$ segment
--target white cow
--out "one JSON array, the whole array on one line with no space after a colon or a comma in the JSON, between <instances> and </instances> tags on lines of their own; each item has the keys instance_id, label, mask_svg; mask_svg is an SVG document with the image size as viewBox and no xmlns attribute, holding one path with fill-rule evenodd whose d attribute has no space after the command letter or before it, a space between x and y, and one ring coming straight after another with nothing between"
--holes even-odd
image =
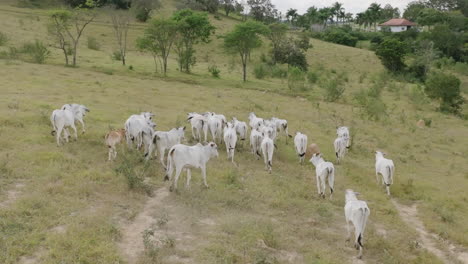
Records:
<instances>
[{"instance_id":1,"label":"white cow","mask_svg":"<svg viewBox=\"0 0 468 264\"><path fill-rule=\"evenodd\" d=\"M261 144L263 140L263 136L261 132L260 133L257 129L253 129L251 130L250 139L250 146L253 154L257 156L257 159L259 159L260 155L261 148Z\"/></svg>"},{"instance_id":2,"label":"white cow","mask_svg":"<svg viewBox=\"0 0 468 264\"><path fill-rule=\"evenodd\" d=\"M379 174L383 175L382 176L382 184L386 186L387 195L390 195L390 185L393 184L393 180L394 172L395 169L393 161L384 157L386 154L379 151L375 151L376 162L375 166L376 170L376 177L378 185L379 183Z\"/></svg>"},{"instance_id":3,"label":"white cow","mask_svg":"<svg viewBox=\"0 0 468 264\"><path fill-rule=\"evenodd\" d=\"M80 104L76 104L75 103L71 104L66 104L62 106L61 110L70 110L74 115L74 120L80 122L82 126L82 133L86 132L85 131L85 125L83 119L87 112L91 112L90 111L86 106Z\"/></svg>"},{"instance_id":4,"label":"white cow","mask_svg":"<svg viewBox=\"0 0 468 264\"><path fill-rule=\"evenodd\" d=\"M149 112L143 112L138 115L133 115L128 118L125 123L126 136L126 140L129 147L132 145L132 141L136 141L137 148L140 148L143 143L143 137L145 134L147 143L151 142L153 130L157 125L152 121L153 114Z\"/></svg>"},{"instance_id":5,"label":"white cow","mask_svg":"<svg viewBox=\"0 0 468 264\"><path fill-rule=\"evenodd\" d=\"M156 147L160 157L160 162L166 169L166 165L164 163L165 151L173 146L182 142L185 138L185 127L180 127L178 128L174 128L169 131L157 131L153 134L148 153L145 154L146 160L150 159L153 152Z\"/></svg>"},{"instance_id":6,"label":"white cow","mask_svg":"<svg viewBox=\"0 0 468 264\"><path fill-rule=\"evenodd\" d=\"M231 158L232 163L234 163L234 155L237 139L237 134L233 123L228 122L225 128L224 129L224 140L226 148L228 159Z\"/></svg>"},{"instance_id":7,"label":"white cow","mask_svg":"<svg viewBox=\"0 0 468 264\"><path fill-rule=\"evenodd\" d=\"M345 126L342 126L337 128L337 137L340 137L345 139L346 143L346 148L349 148L351 143L350 138L350 133L349 128Z\"/></svg>"},{"instance_id":8,"label":"white cow","mask_svg":"<svg viewBox=\"0 0 468 264\"><path fill-rule=\"evenodd\" d=\"M258 118L255 114L256 113L251 112L249 115L249 126L253 129L258 129L263 123L264 125L264 120L262 118Z\"/></svg>"},{"instance_id":9,"label":"white cow","mask_svg":"<svg viewBox=\"0 0 468 264\"><path fill-rule=\"evenodd\" d=\"M191 168L200 168L201 170L204 184L208 189L208 185L206 179L206 163L213 157L218 157L217 145L213 142L211 142L206 145L203 145L199 143L193 146L189 146L181 144L178 144L172 147L169 151L167 159L168 166L166 171L165 180L171 180L172 174L175 168L176 171L175 178L170 188L170 192L177 188L178 179L183 169L186 169L187 173L187 182L186 187L188 188L190 184L191 174Z\"/></svg>"},{"instance_id":10,"label":"white cow","mask_svg":"<svg viewBox=\"0 0 468 264\"><path fill-rule=\"evenodd\" d=\"M327 179L330 190L330 198L332 198L334 186L334 176L335 170L333 164L330 162L325 162L321 154L313 154L311 160L310 158L310 162L316 167L316 177L318 193L322 198L325 198L326 184Z\"/></svg>"},{"instance_id":11,"label":"white cow","mask_svg":"<svg viewBox=\"0 0 468 264\"><path fill-rule=\"evenodd\" d=\"M261 143L261 147L263 158L264 156L265 169L269 171L269 173L271 173L272 167L272 161L274 149L274 143L272 139L266 134L263 134L263 139Z\"/></svg>"},{"instance_id":12,"label":"white cow","mask_svg":"<svg viewBox=\"0 0 468 264\"><path fill-rule=\"evenodd\" d=\"M236 116L235 118L234 116L232 122L234 125L234 129L235 127L236 132L241 140L245 140L245 139L247 136L247 125L245 122L237 120Z\"/></svg>"},{"instance_id":13,"label":"white cow","mask_svg":"<svg viewBox=\"0 0 468 264\"><path fill-rule=\"evenodd\" d=\"M52 112L50 119L53 127L53 131L51 133L53 136L55 132L56 138L57 146L60 146L60 138L63 130L65 142L69 142L69 134L67 128L70 127L74 130L74 136L76 141L77 139L77 130L75 126L75 121L73 112L69 110L59 110L57 109Z\"/></svg>"},{"instance_id":14,"label":"white cow","mask_svg":"<svg viewBox=\"0 0 468 264\"><path fill-rule=\"evenodd\" d=\"M358 258L362 258L362 249L363 247L362 242L363 236L368 218L370 214L370 211L365 201L358 200L356 196L359 193L355 193L353 190L347 189L345 195L346 204L344 208L346 221L347 233L347 242L351 237L350 223L354 226L354 232L355 236L354 245L357 250L359 250Z\"/></svg>"},{"instance_id":15,"label":"white cow","mask_svg":"<svg viewBox=\"0 0 468 264\"><path fill-rule=\"evenodd\" d=\"M270 125L267 122L267 125L261 125L258 129L261 133L267 135L273 140L277 139L276 138L276 129L275 127Z\"/></svg>"},{"instance_id":16,"label":"white cow","mask_svg":"<svg viewBox=\"0 0 468 264\"><path fill-rule=\"evenodd\" d=\"M222 136L223 123L223 119L221 117L214 115L209 114L207 117L208 121L208 127L211 134L214 142L217 142L218 139L221 140Z\"/></svg>"},{"instance_id":17,"label":"white cow","mask_svg":"<svg viewBox=\"0 0 468 264\"><path fill-rule=\"evenodd\" d=\"M193 112L192 113L188 113L188 116L187 121L190 121L192 132L192 137L200 142L202 140L201 136L203 130L204 132L204 137L206 142L207 140L208 126L206 117L200 114Z\"/></svg>"},{"instance_id":18,"label":"white cow","mask_svg":"<svg viewBox=\"0 0 468 264\"><path fill-rule=\"evenodd\" d=\"M300 132L296 132L296 134L294 140L295 150L299 157L299 161L302 165L303 164L307 148L307 139L308 141L307 135L303 134Z\"/></svg>"},{"instance_id":19,"label":"white cow","mask_svg":"<svg viewBox=\"0 0 468 264\"><path fill-rule=\"evenodd\" d=\"M273 117L272 116L271 121L275 124L277 132L282 132L285 134L286 138L287 141L288 137L292 137L293 136L289 135L288 128L288 124L287 120L283 119L275 118L277 117Z\"/></svg>"},{"instance_id":20,"label":"white cow","mask_svg":"<svg viewBox=\"0 0 468 264\"><path fill-rule=\"evenodd\" d=\"M344 157L347 152L347 145L349 141L347 138L343 137L337 137L334 142L334 147L337 160L338 164L340 163L341 159L345 158Z\"/></svg>"}]
</instances>

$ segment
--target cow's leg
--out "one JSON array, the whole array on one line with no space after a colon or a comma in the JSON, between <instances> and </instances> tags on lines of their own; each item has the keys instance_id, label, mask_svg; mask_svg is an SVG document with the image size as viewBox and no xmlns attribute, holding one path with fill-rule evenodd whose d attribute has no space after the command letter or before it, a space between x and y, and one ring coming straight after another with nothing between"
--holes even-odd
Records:
<instances>
[{"instance_id":1,"label":"cow's leg","mask_svg":"<svg viewBox=\"0 0 468 264\"><path fill-rule=\"evenodd\" d=\"M232 163L234 163L234 158L235 150L234 149L230 150L232 151L231 158L232 156Z\"/></svg>"},{"instance_id":2,"label":"cow's leg","mask_svg":"<svg viewBox=\"0 0 468 264\"><path fill-rule=\"evenodd\" d=\"M379 178L379 174L380 173L376 172L376 181L378 185L380 183Z\"/></svg>"},{"instance_id":3,"label":"cow's leg","mask_svg":"<svg viewBox=\"0 0 468 264\"><path fill-rule=\"evenodd\" d=\"M321 182L321 193L323 198L325 198L326 183L325 180L327 179L323 178L322 178L320 182Z\"/></svg>"},{"instance_id":4,"label":"cow's leg","mask_svg":"<svg viewBox=\"0 0 468 264\"><path fill-rule=\"evenodd\" d=\"M170 191L177 190L177 185L179 177L182 171L182 168L176 167L176 173L173 184L172 185L170 189Z\"/></svg>"},{"instance_id":5,"label":"cow's leg","mask_svg":"<svg viewBox=\"0 0 468 264\"><path fill-rule=\"evenodd\" d=\"M351 238L351 230L349 222L347 218L346 219L346 225L347 233L346 242L349 242Z\"/></svg>"},{"instance_id":6,"label":"cow's leg","mask_svg":"<svg viewBox=\"0 0 468 264\"><path fill-rule=\"evenodd\" d=\"M207 188L209 188L208 183L207 185L206 172L206 165L201 167L201 171L202 173L204 186Z\"/></svg>"},{"instance_id":7,"label":"cow's leg","mask_svg":"<svg viewBox=\"0 0 468 264\"><path fill-rule=\"evenodd\" d=\"M187 176L186 189L189 189L190 188L191 174L191 170L189 169L187 169Z\"/></svg>"},{"instance_id":8,"label":"cow's leg","mask_svg":"<svg viewBox=\"0 0 468 264\"><path fill-rule=\"evenodd\" d=\"M164 162L164 158L165 150L164 148L159 148L160 161L164 168L166 168L166 166Z\"/></svg>"},{"instance_id":9,"label":"cow's leg","mask_svg":"<svg viewBox=\"0 0 468 264\"><path fill-rule=\"evenodd\" d=\"M113 159L115 160L117 156L117 151L115 145L113 148L113 152L114 156L113 154Z\"/></svg>"},{"instance_id":10,"label":"cow's leg","mask_svg":"<svg viewBox=\"0 0 468 264\"><path fill-rule=\"evenodd\" d=\"M112 148L110 145L108 148L108 161L111 161L112 154L113 154Z\"/></svg>"},{"instance_id":11,"label":"cow's leg","mask_svg":"<svg viewBox=\"0 0 468 264\"><path fill-rule=\"evenodd\" d=\"M68 144L69 141L69 137L70 137L69 133L68 128L64 127L63 130L63 135L64 135L63 137Z\"/></svg>"},{"instance_id":12,"label":"cow's leg","mask_svg":"<svg viewBox=\"0 0 468 264\"><path fill-rule=\"evenodd\" d=\"M82 127L82 133L85 133L86 129L85 131L85 125L83 120L81 119L77 120L81 123Z\"/></svg>"},{"instance_id":13,"label":"cow's leg","mask_svg":"<svg viewBox=\"0 0 468 264\"><path fill-rule=\"evenodd\" d=\"M76 127L74 123L72 123L71 126L74 131L74 136L76 142L77 139L77 131Z\"/></svg>"},{"instance_id":14,"label":"cow's leg","mask_svg":"<svg viewBox=\"0 0 468 264\"><path fill-rule=\"evenodd\" d=\"M57 146L60 146L60 139L62 131L63 128L59 126L58 128L57 126L56 137Z\"/></svg>"},{"instance_id":15,"label":"cow's leg","mask_svg":"<svg viewBox=\"0 0 468 264\"><path fill-rule=\"evenodd\" d=\"M320 197L321 194L320 183L320 178L317 174L316 177L317 187L317 191Z\"/></svg>"}]
</instances>

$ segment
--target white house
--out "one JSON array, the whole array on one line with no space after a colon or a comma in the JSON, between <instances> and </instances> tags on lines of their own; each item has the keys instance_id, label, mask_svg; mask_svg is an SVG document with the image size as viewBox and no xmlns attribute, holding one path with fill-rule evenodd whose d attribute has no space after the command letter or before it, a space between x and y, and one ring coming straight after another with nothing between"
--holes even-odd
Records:
<instances>
[{"instance_id":1,"label":"white house","mask_svg":"<svg viewBox=\"0 0 468 264\"><path fill-rule=\"evenodd\" d=\"M381 31L400 32L406 31L412 28L417 26L416 23L410 21L406 19L400 18L395 18L389 20L384 23L378 25L378 30Z\"/></svg>"}]
</instances>

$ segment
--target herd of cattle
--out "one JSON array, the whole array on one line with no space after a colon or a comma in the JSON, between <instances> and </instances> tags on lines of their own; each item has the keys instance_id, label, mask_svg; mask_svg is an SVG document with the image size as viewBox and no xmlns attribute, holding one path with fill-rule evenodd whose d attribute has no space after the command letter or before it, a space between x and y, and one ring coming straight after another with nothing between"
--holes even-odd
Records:
<instances>
[{"instance_id":1,"label":"herd of cattle","mask_svg":"<svg viewBox=\"0 0 468 264\"><path fill-rule=\"evenodd\" d=\"M187 120L190 124L193 139L200 142L192 146L181 144L185 139L185 127L174 128L169 131L155 131L156 125L151 112L143 112L129 117L125 123L125 128L111 131L105 135L105 142L108 148L108 161L114 160L117 155L116 146L125 140L129 147L143 148L146 160L159 155L160 161L166 172L164 180L170 180L175 169L175 177L170 187L171 191L175 190L181 173L184 169L187 174L187 189L190 184L192 167L201 169L204 185L208 187L206 176L206 164L213 157L219 156L216 142L224 142L228 157L234 164L234 156L238 139L243 140L247 138L248 127L246 122L239 121L235 116L229 123L224 115L208 112L202 114L193 112L188 114ZM250 149L257 159L263 156L266 170L271 173L273 162L273 155L276 148L275 142L280 134L284 134L287 141L289 136L287 120L277 118L265 119L258 117L253 113L248 115L250 130ZM319 196L325 198L326 186L327 182L330 189L330 198L332 197L334 188L335 169L333 163L324 160L317 145L313 144L307 145L307 135L297 131L294 140L294 146L301 165L306 157L316 167L316 182ZM89 110L86 106L78 104L64 104L61 109L54 110L51 116L51 121L53 128L52 135L56 135L56 140L58 147L63 140L68 142L70 135L68 131L69 126L73 129L76 141L77 137L76 121L81 123L83 134L85 130L84 117ZM354 191L347 189L345 195L345 215L349 240L351 235L350 224L354 225L354 245L359 251L358 257L362 257L362 238L370 211L365 201L358 200ZM386 188L387 194L390 195L389 187L393 182L394 166L393 161L385 158L383 152L375 151L377 184L382 177L382 183ZM348 127L343 126L337 128L337 137L334 143L334 147L338 164L344 158L351 143L351 137ZM209 133L212 138L212 142L200 144L207 141ZM167 166L163 160L167 149Z\"/></svg>"}]
</instances>

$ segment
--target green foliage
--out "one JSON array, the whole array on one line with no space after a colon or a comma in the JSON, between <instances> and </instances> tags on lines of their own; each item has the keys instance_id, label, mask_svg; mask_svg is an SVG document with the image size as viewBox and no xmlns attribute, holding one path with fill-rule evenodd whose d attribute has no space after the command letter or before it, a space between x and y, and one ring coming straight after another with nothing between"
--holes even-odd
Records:
<instances>
[{"instance_id":1,"label":"green foliage","mask_svg":"<svg viewBox=\"0 0 468 264\"><path fill-rule=\"evenodd\" d=\"M355 37L340 28L333 28L324 32L322 38L323 40L334 43L348 46L355 47L358 40L359 39Z\"/></svg>"},{"instance_id":2,"label":"green foliage","mask_svg":"<svg viewBox=\"0 0 468 264\"><path fill-rule=\"evenodd\" d=\"M259 63L261 64L256 64L254 67L254 74L255 78L260 79L264 79L268 74L268 65L267 65L263 63Z\"/></svg>"},{"instance_id":3,"label":"green foliage","mask_svg":"<svg viewBox=\"0 0 468 264\"><path fill-rule=\"evenodd\" d=\"M215 78L220 78L220 74L221 70L215 65L210 65L208 69L208 70L212 75Z\"/></svg>"},{"instance_id":4,"label":"green foliage","mask_svg":"<svg viewBox=\"0 0 468 264\"><path fill-rule=\"evenodd\" d=\"M376 49L376 54L382 62L387 69L392 72L398 72L403 70L405 66L404 61L403 63L404 58L407 53L407 49L406 44L396 39L385 39Z\"/></svg>"},{"instance_id":5,"label":"green foliage","mask_svg":"<svg viewBox=\"0 0 468 264\"><path fill-rule=\"evenodd\" d=\"M330 102L334 102L338 100L343 94L345 90L345 86L343 85L341 80L336 77L329 79L322 80L320 85L325 91L325 100Z\"/></svg>"},{"instance_id":6,"label":"green foliage","mask_svg":"<svg viewBox=\"0 0 468 264\"><path fill-rule=\"evenodd\" d=\"M212 34L214 33L215 27L210 22L206 13L195 12L189 9L183 9L173 14L172 19L176 21L178 25L177 29L178 35L175 41L176 52L178 55L179 69L184 72L190 72L190 68L196 63L196 59L194 56L195 52L193 45L201 42L208 43Z\"/></svg>"},{"instance_id":7,"label":"green foliage","mask_svg":"<svg viewBox=\"0 0 468 264\"><path fill-rule=\"evenodd\" d=\"M92 36L88 36L87 41L87 45L88 49L95 50L97 51L100 50L100 45L96 38Z\"/></svg>"},{"instance_id":8,"label":"green foliage","mask_svg":"<svg viewBox=\"0 0 468 264\"><path fill-rule=\"evenodd\" d=\"M412 103L419 107L428 103L428 100L424 91L423 87L420 85L415 85L410 88L408 96Z\"/></svg>"},{"instance_id":9,"label":"green foliage","mask_svg":"<svg viewBox=\"0 0 468 264\"><path fill-rule=\"evenodd\" d=\"M120 51L115 51L111 54L113 55L111 56L113 60L117 61L121 61L122 59L122 55Z\"/></svg>"},{"instance_id":10,"label":"green foliage","mask_svg":"<svg viewBox=\"0 0 468 264\"><path fill-rule=\"evenodd\" d=\"M261 35L265 35L269 33L269 29L263 24L258 22L252 21L247 21L236 25L232 31L228 33L224 36L224 46L227 51L232 54L240 54L243 68L243 80L246 81L246 74L248 57L253 49L260 47L262 44Z\"/></svg>"},{"instance_id":11,"label":"green foliage","mask_svg":"<svg viewBox=\"0 0 468 264\"><path fill-rule=\"evenodd\" d=\"M6 34L2 32L0 32L0 46L4 46L8 41L8 38Z\"/></svg>"},{"instance_id":12,"label":"green foliage","mask_svg":"<svg viewBox=\"0 0 468 264\"><path fill-rule=\"evenodd\" d=\"M441 72L432 72L428 77L425 83L426 88L425 89L426 94L431 98L440 100L439 110L443 112L458 114L460 113L461 107L464 102L464 100L460 92L460 87L461 81L455 76L450 74L446 74Z\"/></svg>"},{"instance_id":13,"label":"green foliage","mask_svg":"<svg viewBox=\"0 0 468 264\"><path fill-rule=\"evenodd\" d=\"M146 192L147 194L151 194L151 189L149 185L144 182L145 178L149 176L149 163L141 163L141 159L138 152L130 152L121 154L122 159L118 166L114 169L116 173L125 177L129 190L140 190Z\"/></svg>"},{"instance_id":14,"label":"green foliage","mask_svg":"<svg viewBox=\"0 0 468 264\"><path fill-rule=\"evenodd\" d=\"M456 32L452 30L448 24L441 24L434 26L434 28L428 32L421 33L421 39L426 39L434 42L434 47L442 52L446 56L451 57L457 61L464 60L468 59L468 50L464 47L464 43L467 41L467 37L460 32Z\"/></svg>"},{"instance_id":15,"label":"green foliage","mask_svg":"<svg viewBox=\"0 0 468 264\"><path fill-rule=\"evenodd\" d=\"M31 42L24 44L22 48L21 47L21 52L29 55L33 63L43 64L48 57L50 56L50 52L46 46L40 41L39 40L35 40L35 42L31 43Z\"/></svg>"},{"instance_id":16,"label":"green foliage","mask_svg":"<svg viewBox=\"0 0 468 264\"><path fill-rule=\"evenodd\" d=\"M292 68L291 66L288 72L288 85L289 89L294 90L298 89L300 90L304 90L305 86L305 73L302 69L293 66Z\"/></svg>"},{"instance_id":17,"label":"green foliage","mask_svg":"<svg viewBox=\"0 0 468 264\"><path fill-rule=\"evenodd\" d=\"M151 11L154 10L161 8L161 4L159 0L135 0L133 1L132 2L132 9L135 14L136 19L141 22L145 22L150 19L151 15Z\"/></svg>"},{"instance_id":18,"label":"green foliage","mask_svg":"<svg viewBox=\"0 0 468 264\"><path fill-rule=\"evenodd\" d=\"M307 79L310 84L314 84L318 82L319 77L317 73L313 71L308 71L307 74Z\"/></svg>"}]
</instances>

